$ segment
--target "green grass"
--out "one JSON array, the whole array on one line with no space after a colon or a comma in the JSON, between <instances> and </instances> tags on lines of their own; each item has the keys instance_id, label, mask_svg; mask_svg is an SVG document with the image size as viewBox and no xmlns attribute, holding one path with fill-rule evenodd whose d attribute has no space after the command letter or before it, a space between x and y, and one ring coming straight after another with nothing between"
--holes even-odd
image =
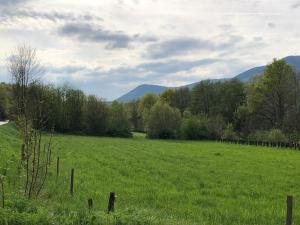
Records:
<instances>
[{"instance_id":1,"label":"green grass","mask_svg":"<svg viewBox=\"0 0 300 225\"><path fill-rule=\"evenodd\" d=\"M199 142L183 141L147 140L140 134L131 139L88 137L61 135L55 135L53 157L60 156L61 162L61 173L59 179L55 179L55 160L53 161L49 180L41 198L33 201L34 205L39 208L38 212L51 215L58 211L63 212L78 212L87 208L87 198L93 198L95 207L94 211L101 219L101 224L190 224L217 225L248 225L285 224L286 194L293 194L295 203L294 214L294 224L300 224L300 152L289 150L283 150L261 147L235 145L206 141ZM16 132L12 125L8 124L0 127L0 163L4 164L9 157L18 158L20 142L16 136ZM104 215L107 205L108 194L112 191L117 193L116 214L108 216ZM73 198L69 196L69 179L71 167L75 169L75 193Z\"/></svg>"}]
</instances>

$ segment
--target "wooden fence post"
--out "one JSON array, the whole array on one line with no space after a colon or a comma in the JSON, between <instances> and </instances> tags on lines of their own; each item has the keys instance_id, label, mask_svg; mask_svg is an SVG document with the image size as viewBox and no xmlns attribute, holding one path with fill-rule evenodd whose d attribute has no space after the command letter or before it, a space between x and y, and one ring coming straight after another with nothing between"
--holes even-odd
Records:
<instances>
[{"instance_id":1,"label":"wooden fence post","mask_svg":"<svg viewBox=\"0 0 300 225\"><path fill-rule=\"evenodd\" d=\"M88 199L88 208L91 210L93 207L93 199Z\"/></svg>"},{"instance_id":2,"label":"wooden fence post","mask_svg":"<svg viewBox=\"0 0 300 225\"><path fill-rule=\"evenodd\" d=\"M286 221L286 225L292 225L292 218L293 202L293 197L291 196L287 196L287 208Z\"/></svg>"},{"instance_id":3,"label":"wooden fence post","mask_svg":"<svg viewBox=\"0 0 300 225\"><path fill-rule=\"evenodd\" d=\"M115 199L116 197L114 192L110 192L109 200L108 205L108 213L113 212L114 212L114 207Z\"/></svg>"},{"instance_id":4,"label":"wooden fence post","mask_svg":"<svg viewBox=\"0 0 300 225\"><path fill-rule=\"evenodd\" d=\"M71 171L71 175L70 190L70 194L73 195L74 191L74 171L73 167Z\"/></svg>"},{"instance_id":5,"label":"wooden fence post","mask_svg":"<svg viewBox=\"0 0 300 225\"><path fill-rule=\"evenodd\" d=\"M59 168L60 159L61 158L57 157L57 161L56 170L56 174L57 178L59 176L59 172L60 166Z\"/></svg>"}]
</instances>

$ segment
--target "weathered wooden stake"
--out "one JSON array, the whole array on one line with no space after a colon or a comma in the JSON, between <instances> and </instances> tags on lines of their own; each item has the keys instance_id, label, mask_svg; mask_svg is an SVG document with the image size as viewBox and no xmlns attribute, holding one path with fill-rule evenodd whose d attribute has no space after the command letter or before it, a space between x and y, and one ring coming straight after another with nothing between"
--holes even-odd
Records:
<instances>
[{"instance_id":1,"label":"weathered wooden stake","mask_svg":"<svg viewBox=\"0 0 300 225\"><path fill-rule=\"evenodd\" d=\"M291 196L287 196L287 208L286 221L286 225L292 225L292 218L293 202L293 197Z\"/></svg>"},{"instance_id":2,"label":"weathered wooden stake","mask_svg":"<svg viewBox=\"0 0 300 225\"><path fill-rule=\"evenodd\" d=\"M108 205L108 213L113 212L114 212L114 207L115 199L116 197L114 192L110 192L109 200Z\"/></svg>"},{"instance_id":3,"label":"weathered wooden stake","mask_svg":"<svg viewBox=\"0 0 300 225\"><path fill-rule=\"evenodd\" d=\"M74 191L74 171L73 167L71 171L71 175L70 190L70 194L73 195Z\"/></svg>"},{"instance_id":4,"label":"weathered wooden stake","mask_svg":"<svg viewBox=\"0 0 300 225\"><path fill-rule=\"evenodd\" d=\"M88 199L88 208L91 210L93 207L93 199Z\"/></svg>"},{"instance_id":5,"label":"weathered wooden stake","mask_svg":"<svg viewBox=\"0 0 300 225\"><path fill-rule=\"evenodd\" d=\"M56 172L57 177L59 176L59 172L60 166L59 168L60 159L61 158L57 157L57 161Z\"/></svg>"}]
</instances>

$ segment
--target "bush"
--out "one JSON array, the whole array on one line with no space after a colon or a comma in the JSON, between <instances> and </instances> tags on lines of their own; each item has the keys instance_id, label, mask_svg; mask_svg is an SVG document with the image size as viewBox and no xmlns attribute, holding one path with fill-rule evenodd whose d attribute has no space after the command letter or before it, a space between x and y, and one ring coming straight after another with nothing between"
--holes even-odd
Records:
<instances>
[{"instance_id":1,"label":"bush","mask_svg":"<svg viewBox=\"0 0 300 225\"><path fill-rule=\"evenodd\" d=\"M210 137L209 130L208 132L207 125L207 120L208 119L195 116L189 116L183 119L181 124L180 131L181 138L190 140L194 140L209 139Z\"/></svg>"},{"instance_id":2,"label":"bush","mask_svg":"<svg viewBox=\"0 0 300 225\"><path fill-rule=\"evenodd\" d=\"M251 140L256 141L268 141L268 136L270 134L266 131L255 131L254 133L250 134L248 138Z\"/></svg>"},{"instance_id":3,"label":"bush","mask_svg":"<svg viewBox=\"0 0 300 225\"><path fill-rule=\"evenodd\" d=\"M273 142L286 142L287 140L286 136L283 133L280 129L273 129L269 131L268 136L268 141Z\"/></svg>"},{"instance_id":4,"label":"bush","mask_svg":"<svg viewBox=\"0 0 300 225\"><path fill-rule=\"evenodd\" d=\"M169 139L174 138L178 136L178 131L180 127L180 123L181 117L179 110L171 107L168 104L160 102L157 102L151 109L150 111L149 118L147 126L147 136L150 138Z\"/></svg>"},{"instance_id":5,"label":"bush","mask_svg":"<svg viewBox=\"0 0 300 225\"><path fill-rule=\"evenodd\" d=\"M230 123L229 123L223 133L223 134L222 138L228 140L234 140L238 139L238 135L237 134L234 130L233 125Z\"/></svg>"}]
</instances>

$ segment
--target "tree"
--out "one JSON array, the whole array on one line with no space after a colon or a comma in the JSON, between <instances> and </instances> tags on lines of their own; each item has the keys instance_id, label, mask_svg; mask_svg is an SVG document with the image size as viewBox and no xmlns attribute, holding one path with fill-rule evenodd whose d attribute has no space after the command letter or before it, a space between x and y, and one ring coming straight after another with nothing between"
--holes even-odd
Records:
<instances>
[{"instance_id":1,"label":"tree","mask_svg":"<svg viewBox=\"0 0 300 225\"><path fill-rule=\"evenodd\" d=\"M172 107L178 108L182 114L189 106L190 104L190 92L188 88L186 87L187 88L169 89L168 89L161 93L160 96L159 95L161 101L166 103L170 105Z\"/></svg>"},{"instance_id":2,"label":"tree","mask_svg":"<svg viewBox=\"0 0 300 225\"><path fill-rule=\"evenodd\" d=\"M166 139L175 138L178 136L178 132L180 127L180 123L181 117L179 110L175 108L170 107L168 104L158 101L151 109L150 111L149 118L147 126L147 136L150 138L155 138Z\"/></svg>"},{"instance_id":3,"label":"tree","mask_svg":"<svg viewBox=\"0 0 300 225\"><path fill-rule=\"evenodd\" d=\"M51 147L52 135L48 141L42 141L42 130L44 125L47 120L47 114L45 114L43 98L44 91L42 86L38 83L41 73L41 68L34 49L24 45L17 48L15 53L10 58L9 64L8 68L13 82L13 96L15 105L14 110L17 119L17 123L21 131L23 142L21 150L23 168L25 169L25 176L24 195L30 198L33 196L38 196L44 186L48 173L48 168L50 164L52 145Z\"/></svg>"},{"instance_id":4,"label":"tree","mask_svg":"<svg viewBox=\"0 0 300 225\"><path fill-rule=\"evenodd\" d=\"M283 128L283 122L289 111L297 108L299 92L298 90L299 86L299 83L295 73L294 72L292 67L284 62L284 60L278 60L274 59L273 63L267 66L262 76L256 77L248 87L247 90L247 102L250 112L254 113L265 125L266 128Z\"/></svg>"},{"instance_id":5,"label":"tree","mask_svg":"<svg viewBox=\"0 0 300 225\"><path fill-rule=\"evenodd\" d=\"M5 86L3 85L5 84L0 84L0 121L5 120L8 118L8 106L9 102L8 97L8 92Z\"/></svg>"},{"instance_id":6,"label":"tree","mask_svg":"<svg viewBox=\"0 0 300 225\"><path fill-rule=\"evenodd\" d=\"M140 114L139 111L139 100L133 100L125 104L125 108L127 112L129 115L129 119L133 130L136 131L143 131L142 123L142 119Z\"/></svg>"},{"instance_id":7,"label":"tree","mask_svg":"<svg viewBox=\"0 0 300 225\"><path fill-rule=\"evenodd\" d=\"M107 134L111 136L127 137L131 137L132 136L130 123L129 121L129 117L123 105L124 104L119 103L116 101L114 101L110 107L109 112L109 119L108 130Z\"/></svg>"},{"instance_id":8,"label":"tree","mask_svg":"<svg viewBox=\"0 0 300 225\"><path fill-rule=\"evenodd\" d=\"M67 89L66 92L64 108L65 118L68 123L67 124L66 131L69 132L81 133L83 130L84 126L83 121L84 117L83 110L84 110L85 96L83 92L79 90L73 89Z\"/></svg>"},{"instance_id":9,"label":"tree","mask_svg":"<svg viewBox=\"0 0 300 225\"><path fill-rule=\"evenodd\" d=\"M230 123L233 123L236 110L244 103L245 99L244 85L242 82L235 79L218 83L215 84L215 103L213 107L212 106L212 110L211 114L216 116L217 115L221 115L225 120L226 121Z\"/></svg>"},{"instance_id":10,"label":"tree","mask_svg":"<svg viewBox=\"0 0 300 225\"><path fill-rule=\"evenodd\" d=\"M142 119L142 125L145 131L147 130L147 126L150 112L151 109L158 100L158 96L152 93L147 93L149 94L144 95L139 102L138 110L139 114L139 115Z\"/></svg>"},{"instance_id":11,"label":"tree","mask_svg":"<svg viewBox=\"0 0 300 225\"><path fill-rule=\"evenodd\" d=\"M88 96L85 106L85 110L84 114L85 120L85 127L86 131L88 134L97 135L105 135L106 131L107 131L108 121L108 109L104 102L103 102L95 96L91 95L92 96Z\"/></svg>"},{"instance_id":12,"label":"tree","mask_svg":"<svg viewBox=\"0 0 300 225\"><path fill-rule=\"evenodd\" d=\"M38 59L36 55L36 50L29 46L23 45L18 46L9 59L8 66L8 70L11 76L13 84L13 91L15 107L14 107L16 115L25 115L27 112L26 103L30 100L28 97L28 88L30 84L37 82L40 78L43 72L42 68Z\"/></svg>"},{"instance_id":13,"label":"tree","mask_svg":"<svg viewBox=\"0 0 300 225\"><path fill-rule=\"evenodd\" d=\"M202 81L194 87L191 94L191 110L193 114L203 114L207 115L211 112L211 108L215 105L214 84L209 81Z\"/></svg>"}]
</instances>

